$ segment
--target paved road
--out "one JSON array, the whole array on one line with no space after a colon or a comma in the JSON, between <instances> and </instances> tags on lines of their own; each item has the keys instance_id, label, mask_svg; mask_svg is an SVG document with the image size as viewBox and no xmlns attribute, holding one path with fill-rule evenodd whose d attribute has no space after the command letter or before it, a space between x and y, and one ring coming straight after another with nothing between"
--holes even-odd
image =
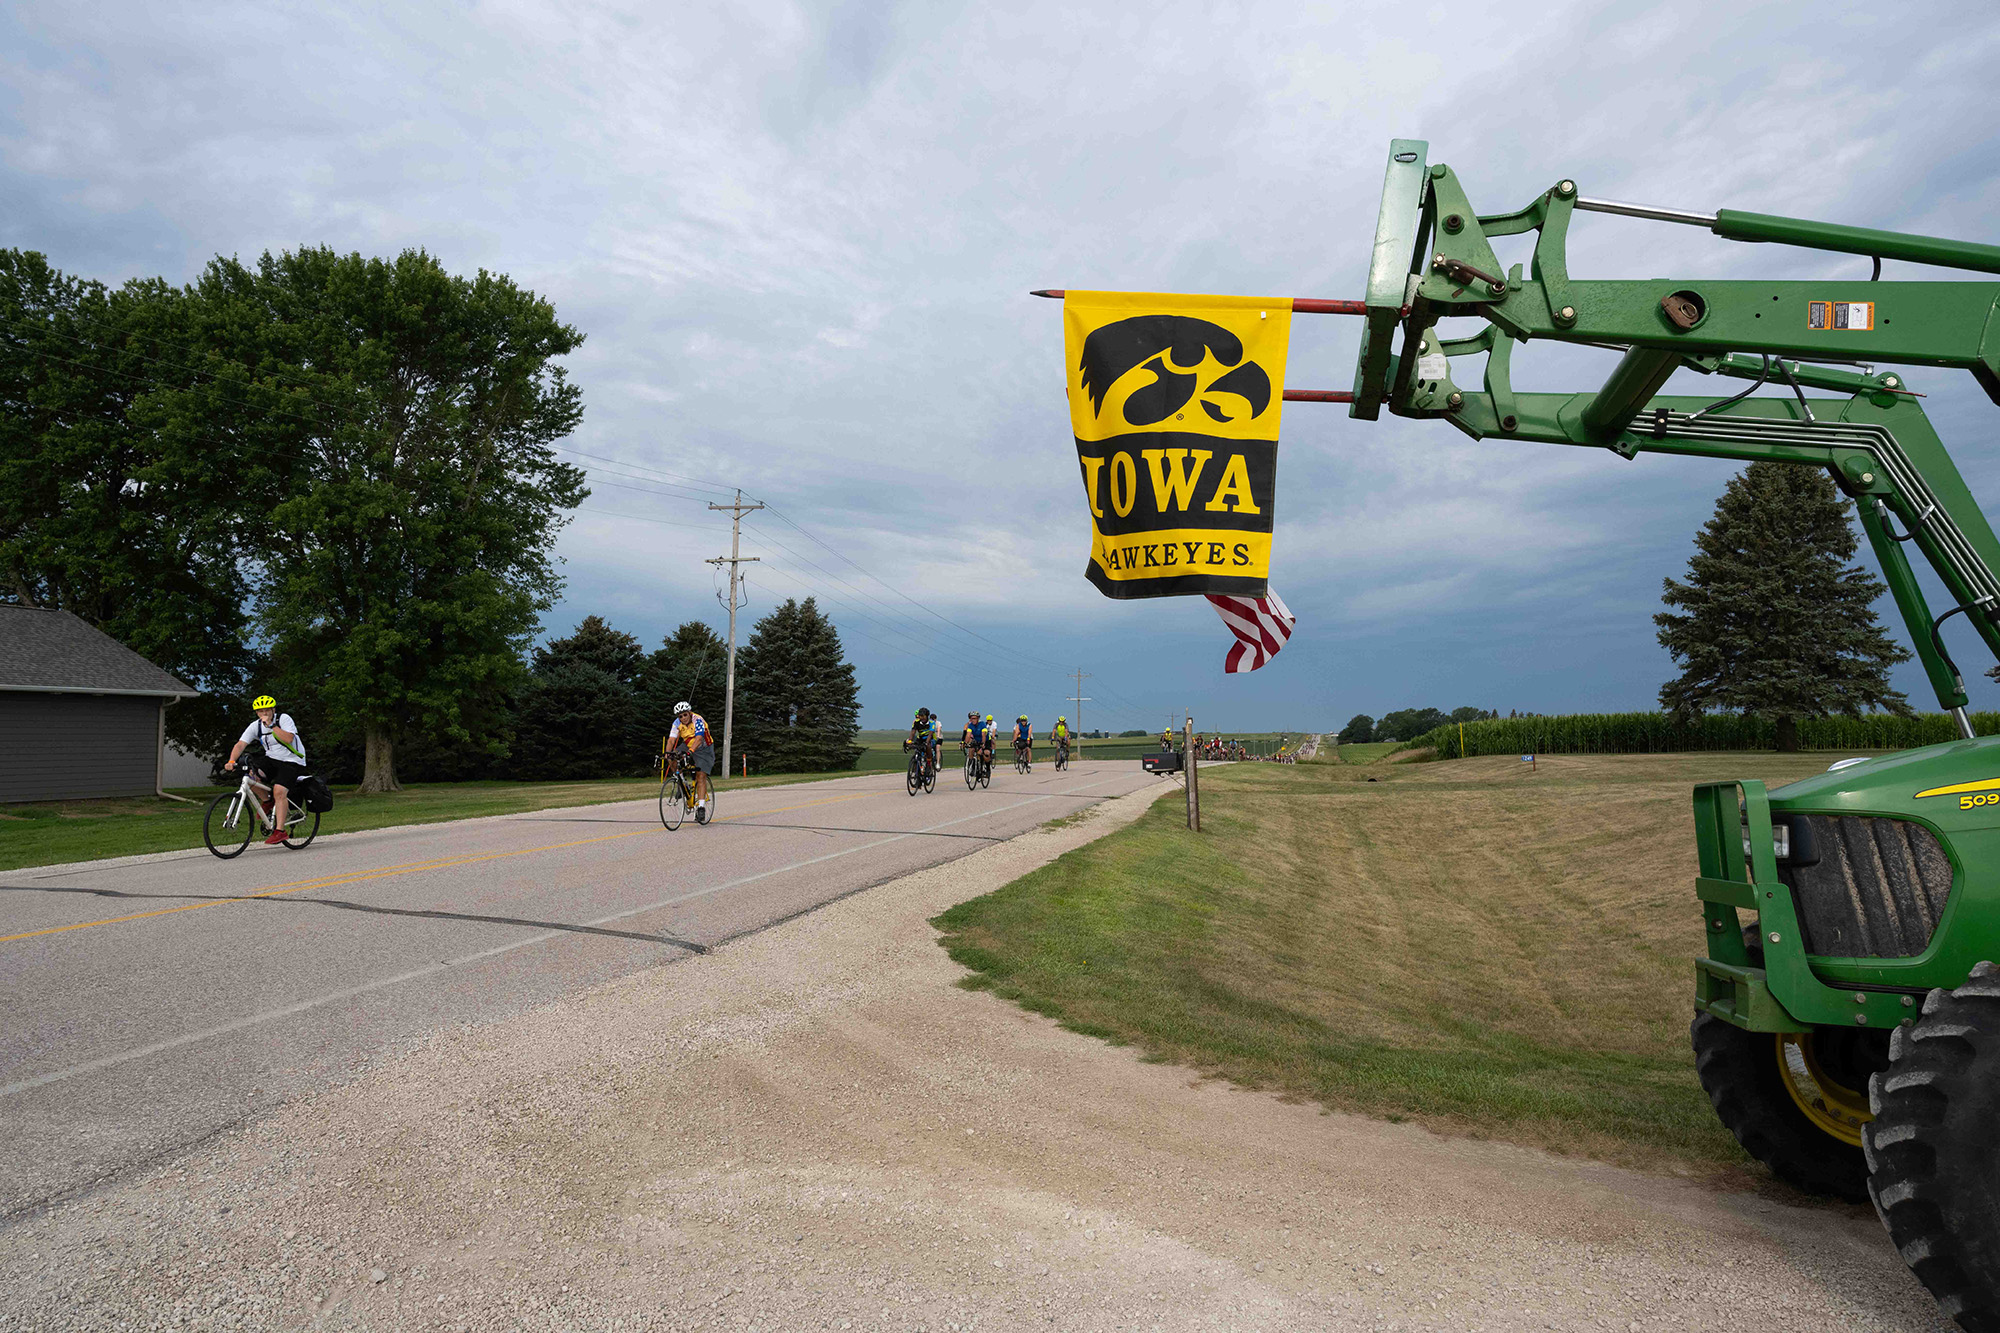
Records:
<instances>
[{"instance_id":1,"label":"paved road","mask_svg":"<svg viewBox=\"0 0 2000 1333\"><path fill-rule=\"evenodd\" d=\"M256 847L231 863L197 852L124 866L0 872L0 1222L174 1152L290 1098L339 1080L448 1026L488 1022L620 974L682 960L730 939L1156 781L1129 761L996 773L990 790L967 792L956 769L942 773L935 794L908 797L900 773L728 793L715 824L665 832L651 803L623 803L327 837L302 853Z\"/></svg>"}]
</instances>

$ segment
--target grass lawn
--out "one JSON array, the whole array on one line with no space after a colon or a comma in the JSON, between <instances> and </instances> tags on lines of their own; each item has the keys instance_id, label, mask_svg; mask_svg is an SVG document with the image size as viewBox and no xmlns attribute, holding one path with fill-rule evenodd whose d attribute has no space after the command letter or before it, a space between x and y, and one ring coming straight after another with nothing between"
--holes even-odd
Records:
<instances>
[{"instance_id":1,"label":"grass lawn","mask_svg":"<svg viewBox=\"0 0 2000 1333\"><path fill-rule=\"evenodd\" d=\"M0 870L200 847L205 804L226 787L173 788L200 803L187 805L153 797L0 805ZM659 784L654 778L567 782L487 782L412 784L399 793L364 797L336 788L336 809L323 820L321 836L398 825L427 823L615 801L658 798ZM854 773L751 776L717 783L719 800L733 790L823 780Z\"/></svg>"},{"instance_id":2,"label":"grass lawn","mask_svg":"<svg viewBox=\"0 0 2000 1333\"><path fill-rule=\"evenodd\" d=\"M1732 754L1546 757L1534 773L1512 756L1419 764L1239 765L1203 780L1204 834L1187 833L1180 801L1163 800L1133 825L935 919L951 957L975 972L962 985L988 989L1065 1025L1213 1075L1344 1109L1652 1168L1736 1173L1747 1163L1696 1083L1686 1031L1692 1014L1692 959L1701 944L1689 786L1698 781L1751 776L1775 785L1821 771L1834 755Z\"/></svg>"}]
</instances>

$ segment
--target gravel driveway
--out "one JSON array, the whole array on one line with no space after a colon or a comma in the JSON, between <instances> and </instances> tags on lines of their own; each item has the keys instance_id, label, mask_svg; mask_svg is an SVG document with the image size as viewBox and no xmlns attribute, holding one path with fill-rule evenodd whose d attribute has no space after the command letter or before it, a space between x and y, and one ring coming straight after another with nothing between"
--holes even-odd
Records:
<instances>
[{"instance_id":1,"label":"gravel driveway","mask_svg":"<svg viewBox=\"0 0 2000 1333\"><path fill-rule=\"evenodd\" d=\"M985 994L961 990L926 918L1137 816L1156 789L827 906L704 956L634 974L498 1023L435 1033L420 1049L326 1093L290 1103L149 1172L105 1185L0 1230L0 1329L1052 1329L1665 1330L1939 1330L1937 1314L1865 1210L1811 1208L1343 1115L1221 1085L1074 1034Z\"/></svg>"}]
</instances>

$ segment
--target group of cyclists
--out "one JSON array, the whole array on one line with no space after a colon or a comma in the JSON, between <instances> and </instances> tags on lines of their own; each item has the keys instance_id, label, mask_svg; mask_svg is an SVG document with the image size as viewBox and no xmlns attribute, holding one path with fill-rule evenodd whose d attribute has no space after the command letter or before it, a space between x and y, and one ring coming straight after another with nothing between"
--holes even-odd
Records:
<instances>
[{"instance_id":1,"label":"group of cyclists","mask_svg":"<svg viewBox=\"0 0 2000 1333\"><path fill-rule=\"evenodd\" d=\"M929 772L934 774L940 765L944 739L941 716L926 707L919 707L903 746L907 750L921 750L925 755ZM983 762L990 766L995 756L998 731L994 715L968 711L959 742L968 762ZM1019 714L1012 726L1012 746L1017 763L1026 771L1032 768L1035 739L1034 728L1027 714ZM1058 769L1067 767L1072 733L1065 715L1058 717L1047 738L1055 749L1055 762Z\"/></svg>"},{"instance_id":2,"label":"group of cyclists","mask_svg":"<svg viewBox=\"0 0 2000 1333\"><path fill-rule=\"evenodd\" d=\"M285 843L289 807L308 778L304 741L291 714L280 712L274 697L262 694L252 702L254 717L236 743L222 768L232 772L244 761L265 792L259 799L271 831L266 846ZM696 801L694 815L697 824L708 823L711 799L710 778L715 766L713 735L705 719L684 700L674 705L674 720L664 747L663 764L684 764L692 776ZM970 760L992 763L998 731L993 715L970 711L960 736L961 746ZM932 775L940 764L943 739L941 719L928 708L918 708L904 748L922 748ZM1025 712L1012 725L1014 756L1024 769L1032 767L1036 731ZM1049 733L1058 769L1067 767L1072 734L1066 716L1059 716Z\"/></svg>"}]
</instances>

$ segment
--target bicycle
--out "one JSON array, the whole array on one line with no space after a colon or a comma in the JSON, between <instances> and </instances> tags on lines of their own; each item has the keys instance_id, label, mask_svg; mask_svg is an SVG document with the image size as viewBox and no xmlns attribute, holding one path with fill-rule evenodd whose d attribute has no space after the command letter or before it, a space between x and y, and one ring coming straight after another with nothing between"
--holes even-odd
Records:
<instances>
[{"instance_id":1,"label":"bicycle","mask_svg":"<svg viewBox=\"0 0 2000 1333\"><path fill-rule=\"evenodd\" d=\"M1032 763L1032 750L1029 745L1018 742L1015 746L1014 762L1017 773L1025 774L1031 771Z\"/></svg>"},{"instance_id":2,"label":"bicycle","mask_svg":"<svg viewBox=\"0 0 2000 1333\"><path fill-rule=\"evenodd\" d=\"M1057 745L1054 765L1057 772L1066 770L1069 760L1069 746L1067 741L1059 741Z\"/></svg>"},{"instance_id":3,"label":"bicycle","mask_svg":"<svg viewBox=\"0 0 2000 1333\"><path fill-rule=\"evenodd\" d=\"M664 774L659 801L659 812L664 827L669 831L676 831L695 810L697 800L692 757L684 752L673 756ZM714 791L711 787L710 808L705 818L697 818L697 824L713 822Z\"/></svg>"},{"instance_id":4,"label":"bicycle","mask_svg":"<svg viewBox=\"0 0 2000 1333\"><path fill-rule=\"evenodd\" d=\"M239 787L234 791L221 793L210 802L204 815L204 840L211 853L221 859L233 859L244 851L260 825L267 833L276 830L274 812L266 807L266 796L259 796L257 792L270 793L271 787L255 779L249 764L244 763ZM319 829L320 813L305 809L302 791L288 791L288 807L285 828L288 835L283 844L289 850L302 850L312 842ZM292 829L303 830L294 836Z\"/></svg>"},{"instance_id":5,"label":"bicycle","mask_svg":"<svg viewBox=\"0 0 2000 1333\"><path fill-rule=\"evenodd\" d=\"M909 767L906 777L906 785L909 795L916 796L920 790L927 793L934 791L936 782L936 770L930 745L927 741L912 748L906 740L905 747L910 753Z\"/></svg>"}]
</instances>

